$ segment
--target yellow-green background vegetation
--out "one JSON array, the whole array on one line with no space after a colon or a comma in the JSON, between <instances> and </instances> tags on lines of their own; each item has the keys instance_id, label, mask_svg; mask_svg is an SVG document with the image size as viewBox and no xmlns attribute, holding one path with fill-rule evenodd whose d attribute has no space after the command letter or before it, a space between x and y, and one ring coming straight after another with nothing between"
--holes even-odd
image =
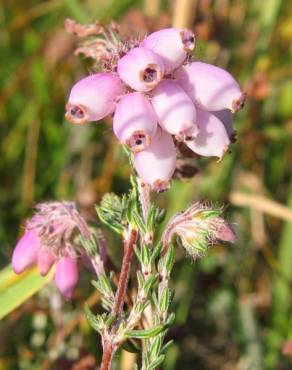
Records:
<instances>
[{"instance_id":1,"label":"yellow-green background vegetation","mask_svg":"<svg viewBox=\"0 0 292 370\"><path fill-rule=\"evenodd\" d=\"M191 1L77 0L3 0L0 5L0 265L3 269L9 262L13 246L22 231L21 226L36 202L53 199L75 199L83 213L94 217L93 205L105 192L114 191L120 194L128 189L130 172L127 160L112 133L109 123L93 124L78 128L64 121L64 106L68 92L75 81L90 71L90 61L73 56L76 40L63 31L63 22L68 16L86 24L98 19L105 22L115 18L126 32L142 34L170 25L189 26L197 35L196 58L227 68L240 82L248 94L247 105L233 118L239 139L221 163L205 158L192 158L197 173L191 180L174 180L171 191L157 196L157 202L166 208L168 217L194 200L203 199L226 205L226 215L236 230L239 240L232 246L218 245L211 248L207 257L194 263L178 250L174 278L175 295L172 308L177 313L175 326L168 335L175 341L168 351L163 369L215 370L287 370L292 368L292 309L292 185L291 181L292 139L292 9L290 0L195 0ZM72 303L63 303L52 284L0 321L0 369L93 369L100 359L99 336L91 331L82 315L83 301L88 298L90 304L99 307L99 298L90 286L90 275L84 272ZM111 257L118 263L121 244L106 230ZM130 370L133 356L124 351L118 354L116 361L121 370ZM7 282L2 272L0 284L0 306L4 304L4 294Z\"/></svg>"}]
</instances>

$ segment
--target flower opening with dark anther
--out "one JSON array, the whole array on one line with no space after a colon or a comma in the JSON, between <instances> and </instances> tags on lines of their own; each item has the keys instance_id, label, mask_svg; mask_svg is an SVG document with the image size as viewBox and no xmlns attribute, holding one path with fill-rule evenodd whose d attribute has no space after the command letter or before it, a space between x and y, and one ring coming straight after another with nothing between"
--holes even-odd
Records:
<instances>
[{"instance_id":1,"label":"flower opening with dark anther","mask_svg":"<svg viewBox=\"0 0 292 370\"><path fill-rule=\"evenodd\" d=\"M81 125L87 123L88 119L87 118L86 108L81 105L76 105L68 103L66 106L66 110L65 117L68 121L75 124L79 124Z\"/></svg>"},{"instance_id":2,"label":"flower opening with dark anther","mask_svg":"<svg viewBox=\"0 0 292 370\"><path fill-rule=\"evenodd\" d=\"M186 30L181 31L180 36L182 40L183 45L183 49L187 52L190 52L194 50L195 46L195 37L194 33L189 30L185 29Z\"/></svg>"},{"instance_id":3,"label":"flower opening with dark anther","mask_svg":"<svg viewBox=\"0 0 292 370\"><path fill-rule=\"evenodd\" d=\"M132 136L127 140L126 141L126 145L131 149L133 153L138 153L142 151L146 148L151 144L151 137L142 131L137 131L132 134Z\"/></svg>"},{"instance_id":4,"label":"flower opening with dark anther","mask_svg":"<svg viewBox=\"0 0 292 370\"><path fill-rule=\"evenodd\" d=\"M232 108L231 112L233 113L237 113L236 112L244 107L246 99L246 93L242 93L242 94L239 99L234 100L232 103Z\"/></svg>"},{"instance_id":5,"label":"flower opening with dark anther","mask_svg":"<svg viewBox=\"0 0 292 370\"><path fill-rule=\"evenodd\" d=\"M148 87L154 88L161 80L163 77L163 73L158 65L154 64L149 64L145 69L140 71L140 80L145 83Z\"/></svg>"}]
</instances>

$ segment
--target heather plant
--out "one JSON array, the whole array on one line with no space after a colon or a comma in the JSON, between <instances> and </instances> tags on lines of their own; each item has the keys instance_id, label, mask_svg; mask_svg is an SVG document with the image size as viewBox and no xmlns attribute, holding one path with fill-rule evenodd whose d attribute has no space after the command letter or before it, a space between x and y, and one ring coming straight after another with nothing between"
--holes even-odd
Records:
<instances>
[{"instance_id":1,"label":"heather plant","mask_svg":"<svg viewBox=\"0 0 292 370\"><path fill-rule=\"evenodd\" d=\"M235 133L232 127L232 115L243 106L245 97L238 84L228 72L218 67L194 60L195 36L190 30L173 28L157 31L142 39L123 40L115 23L106 28L99 23L84 26L68 19L64 24L68 31L84 39L77 51L94 60L93 73L77 82L71 90L66 107L66 117L69 122L81 125L112 116L114 134L125 150L132 171L130 192L121 196L111 193L105 194L96 209L99 221L121 237L123 244L123 257L119 271L116 275L108 261L108 246L102 233L102 228L89 224L79 212L75 204L67 201L41 203L36 208L36 212L26 223L24 234L15 247L12 258L12 266L17 275L36 263L41 275L46 275L55 265L55 283L65 299L72 299L74 290L78 283L80 266L90 270L96 276L92 283L102 297L103 313L96 313L85 305L85 314L92 328L100 334L103 348L101 370L111 369L114 356L120 347L140 353L134 368L145 370L156 369L164 361L166 348L172 343L166 340L166 333L175 320L175 313L171 312L171 300L174 293L171 287L171 274L175 261L175 249L182 246L193 261L204 256L208 248L218 240L225 242L235 242L235 236L229 224L224 220L221 207L198 201L169 219L160 237L158 227L164 220L167 210L159 209L152 200L152 193L166 191L171 187L171 180L175 172L177 153L183 154L185 150L190 150L202 156L218 158L218 166L234 140ZM128 287L131 272L135 272L131 292ZM132 263L135 256L137 263Z\"/></svg>"}]
</instances>

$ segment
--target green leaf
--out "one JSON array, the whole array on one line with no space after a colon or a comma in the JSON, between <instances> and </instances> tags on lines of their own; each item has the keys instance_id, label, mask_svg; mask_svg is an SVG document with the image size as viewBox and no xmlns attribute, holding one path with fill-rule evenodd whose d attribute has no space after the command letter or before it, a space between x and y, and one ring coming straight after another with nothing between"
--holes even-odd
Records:
<instances>
[{"instance_id":1,"label":"green leaf","mask_svg":"<svg viewBox=\"0 0 292 370\"><path fill-rule=\"evenodd\" d=\"M149 329L141 330L129 330L125 332L125 336L129 338L145 339L153 337L157 335L163 331L164 329L165 331L165 326L163 325L158 325L154 327Z\"/></svg>"},{"instance_id":2,"label":"green leaf","mask_svg":"<svg viewBox=\"0 0 292 370\"><path fill-rule=\"evenodd\" d=\"M46 277L41 277L38 271L35 267L26 271L20 275L16 275L12 270L11 266L8 266L0 272L0 320L19 306L37 292L41 289L52 279L53 275L53 268Z\"/></svg>"},{"instance_id":3,"label":"green leaf","mask_svg":"<svg viewBox=\"0 0 292 370\"><path fill-rule=\"evenodd\" d=\"M151 370L155 369L164 361L165 357L164 353L163 355L162 353L161 355L157 357L157 359L150 364L147 369L147 370Z\"/></svg>"},{"instance_id":4,"label":"green leaf","mask_svg":"<svg viewBox=\"0 0 292 370\"><path fill-rule=\"evenodd\" d=\"M101 221L118 234L122 234L124 230L123 223L124 213L126 209L126 205L127 201L125 197L121 198L113 193L109 193L104 195L99 205L96 209L98 215Z\"/></svg>"}]
</instances>

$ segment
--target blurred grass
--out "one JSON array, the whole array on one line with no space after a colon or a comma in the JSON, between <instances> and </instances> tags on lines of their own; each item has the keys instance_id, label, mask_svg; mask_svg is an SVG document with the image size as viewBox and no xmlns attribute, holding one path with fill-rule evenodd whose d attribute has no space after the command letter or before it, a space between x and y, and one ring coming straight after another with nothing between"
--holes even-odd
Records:
<instances>
[{"instance_id":1,"label":"blurred grass","mask_svg":"<svg viewBox=\"0 0 292 370\"><path fill-rule=\"evenodd\" d=\"M204 260L194 263L186 260L182 251L177 252L178 263L174 273L176 293L173 306L177 313L177 324L170 334L176 342L169 350L164 369L169 370L178 368L208 370L218 369L287 370L292 367L291 356L282 354L283 345L292 338L291 322L292 314L292 260L291 221L282 221L291 207L292 108L292 10L289 1L194 0L194 20L192 25L197 35L197 57L228 69L237 77L248 93L248 100L245 109L235 116L235 127L238 132L238 141L232 148L232 152L219 164L212 160L194 158L193 162L199 171L193 179L180 182L175 179L171 191L157 197L157 202L167 207L169 217L186 206L191 201L200 198L227 205L227 213L238 234L238 241L234 247L215 246ZM93 216L92 202L96 202L105 191L112 190L121 193L127 189L129 168L107 124L73 127L64 121L64 103L71 84L90 70L90 62L73 56L75 41L62 30L64 18L72 17L81 22L117 19L130 34L135 30L139 34L172 24L173 1L165 0L154 4L159 13L147 12L151 18L145 18L143 11L151 6L151 1L115 0L94 0L23 1L3 0L0 5L0 43L1 47L0 74L0 267L5 266L9 261L13 244L19 235L23 221L30 213L35 202L48 199L76 199L85 214ZM84 356L89 349L94 351L97 338L80 319L62 340L56 342L52 338L59 335L66 323L75 319L70 306L60 304L52 286L33 299L0 324L0 354L0 369L67 369L69 360ZM260 200L255 209L250 202L237 204L231 195L235 193L263 197L287 207L286 212L279 218L272 206L268 215ZM74 305L77 313L88 289L88 279L83 278ZM41 312L46 318L46 326L41 328L34 322ZM68 361L63 358L66 353L72 354ZM108 233L109 242L115 242ZM110 255L117 254L114 247Z\"/></svg>"}]
</instances>

